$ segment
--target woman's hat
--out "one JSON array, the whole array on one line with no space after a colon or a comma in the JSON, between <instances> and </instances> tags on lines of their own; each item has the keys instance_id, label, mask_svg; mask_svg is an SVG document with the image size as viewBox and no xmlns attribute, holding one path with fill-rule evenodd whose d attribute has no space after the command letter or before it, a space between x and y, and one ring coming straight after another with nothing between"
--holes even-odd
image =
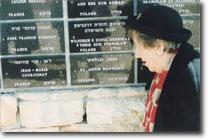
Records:
<instances>
[{"instance_id":1,"label":"woman's hat","mask_svg":"<svg viewBox=\"0 0 208 140\"><path fill-rule=\"evenodd\" d=\"M158 5L157 6L153 6L145 10L141 15L137 16L132 16L128 17L126 24L126 27L128 27L136 30L140 32L160 39L172 41L180 43L185 42L192 36L192 34L190 30L183 28L183 24L182 19L178 12L173 9L166 6Z\"/></svg>"}]
</instances>

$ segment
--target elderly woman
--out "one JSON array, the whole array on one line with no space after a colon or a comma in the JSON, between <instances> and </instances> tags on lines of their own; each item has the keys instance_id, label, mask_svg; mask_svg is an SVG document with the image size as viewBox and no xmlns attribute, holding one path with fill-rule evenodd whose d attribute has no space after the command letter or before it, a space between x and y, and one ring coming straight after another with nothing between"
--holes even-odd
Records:
<instances>
[{"instance_id":1,"label":"elderly woman","mask_svg":"<svg viewBox=\"0 0 208 140\"><path fill-rule=\"evenodd\" d=\"M192 46L187 43L192 34L191 32L183 27L182 19L178 12L169 7L157 5L149 8L140 15L136 17L129 17L126 23L128 35L132 44L133 44L135 56L142 59L143 63L151 72L155 72L147 98L146 105L146 113L142 125L145 132L160 131L176 131L180 132L187 131L199 131L200 127L200 111L199 94L197 94L196 86L189 68L188 65L193 59L199 56L194 50Z\"/></svg>"}]
</instances>

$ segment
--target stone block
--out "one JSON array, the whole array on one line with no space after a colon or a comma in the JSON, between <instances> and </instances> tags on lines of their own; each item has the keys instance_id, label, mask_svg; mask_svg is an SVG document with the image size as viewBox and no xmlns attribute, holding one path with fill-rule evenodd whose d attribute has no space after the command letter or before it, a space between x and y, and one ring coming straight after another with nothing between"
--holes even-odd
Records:
<instances>
[{"instance_id":1,"label":"stone block","mask_svg":"<svg viewBox=\"0 0 208 140\"><path fill-rule=\"evenodd\" d=\"M2 127L6 127L11 125L15 125L17 121L17 101L16 97L13 96L13 94L1 94L0 99L0 114L1 112L0 117L0 122L1 120L0 125Z\"/></svg>"},{"instance_id":2,"label":"stone block","mask_svg":"<svg viewBox=\"0 0 208 140\"><path fill-rule=\"evenodd\" d=\"M90 124L125 124L123 125L130 124L140 124L144 114L145 110L145 106L143 100L144 97L142 96L134 96L130 97L117 97L98 99L88 99L86 108L87 118L87 123Z\"/></svg>"},{"instance_id":3,"label":"stone block","mask_svg":"<svg viewBox=\"0 0 208 140\"><path fill-rule=\"evenodd\" d=\"M34 102L30 102L26 101L20 102L19 108L20 112L20 121L21 125L27 128L37 128L44 127L59 126L72 124L80 122L82 122L84 113L83 102L83 100L78 100L74 101L41 101L43 102L38 101Z\"/></svg>"}]
</instances>

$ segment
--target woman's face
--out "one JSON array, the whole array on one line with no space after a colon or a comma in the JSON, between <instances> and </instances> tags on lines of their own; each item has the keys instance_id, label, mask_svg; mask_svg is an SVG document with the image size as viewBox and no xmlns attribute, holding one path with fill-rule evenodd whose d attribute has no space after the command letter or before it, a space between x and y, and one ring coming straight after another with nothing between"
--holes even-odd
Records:
<instances>
[{"instance_id":1,"label":"woman's face","mask_svg":"<svg viewBox=\"0 0 208 140\"><path fill-rule=\"evenodd\" d=\"M160 71L159 63L161 59L158 55L157 52L156 47L156 43L155 46L145 46L145 45L142 40L139 40L139 38L136 32L133 32L132 41L134 49L135 57L137 58L141 58L144 63L142 64L145 66L152 72L156 72Z\"/></svg>"}]
</instances>

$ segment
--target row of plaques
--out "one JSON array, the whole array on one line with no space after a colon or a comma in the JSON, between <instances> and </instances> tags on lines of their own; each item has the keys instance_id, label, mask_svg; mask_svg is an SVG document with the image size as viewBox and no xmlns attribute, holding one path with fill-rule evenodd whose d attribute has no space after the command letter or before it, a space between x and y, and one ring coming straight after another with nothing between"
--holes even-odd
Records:
<instances>
[{"instance_id":1,"label":"row of plaques","mask_svg":"<svg viewBox=\"0 0 208 140\"><path fill-rule=\"evenodd\" d=\"M68 73L65 61L65 55L61 56L52 56L26 57L6 58L2 58L1 63L2 63L3 85L4 88L17 88L40 87L48 87L61 86L63 87L68 85L67 80L67 73ZM75 85L100 85L117 84L134 83L134 81L129 79L129 75L131 71L132 63L133 59L133 54L129 53L123 54L100 54L82 55L78 55L70 56L70 73L71 77L70 81L72 86Z\"/></svg>"},{"instance_id":2,"label":"row of plaques","mask_svg":"<svg viewBox=\"0 0 208 140\"><path fill-rule=\"evenodd\" d=\"M68 14L68 18L73 18L94 17L98 17L121 16L126 16L134 14L134 10L138 11L137 14L141 12L150 5L160 4L169 6L174 8L179 11L180 14L193 14L200 13L199 4L196 5L196 3L199 3L199 0L135 0L79 0L66 0L68 9L67 8ZM0 19L3 20L29 19L37 19L58 18L63 18L63 9L64 7L63 0L0 0ZM137 7L133 6L137 4Z\"/></svg>"},{"instance_id":3,"label":"row of plaques","mask_svg":"<svg viewBox=\"0 0 208 140\"><path fill-rule=\"evenodd\" d=\"M175 8L182 15L184 26L192 31L193 35L189 42L194 46L199 48L200 40L200 7L197 0L0 0L0 21L8 20L5 22L0 22L0 42L1 68L0 84L4 89L17 88L44 87L64 87L73 86L96 85L114 85L131 83L135 83L134 64L134 57L132 53L132 47L129 42L129 38L126 35L125 24L125 20L117 17L118 16L126 16L143 12L147 8L152 5L160 4L169 6ZM75 20L68 20L68 28L64 23L63 14L67 7L68 19L79 18ZM29 20L23 23L22 19L40 19L38 20ZM85 17L95 17L88 20L81 20ZM55 20L48 20L52 18L58 18ZM114 16L116 18L106 18ZM98 17L106 17L101 19ZM14 22L12 20L19 20Z\"/></svg>"},{"instance_id":4,"label":"row of plaques","mask_svg":"<svg viewBox=\"0 0 208 140\"><path fill-rule=\"evenodd\" d=\"M36 54L44 54L65 53L65 45L64 26L63 22L59 21L37 21L39 22L17 23L1 23L1 55L13 55ZM69 38L66 39L69 40L70 52L75 53L81 52L82 53L108 51L118 51L131 50L131 47L128 40L130 40L126 36L124 27L125 23L123 20L107 20L103 21L93 21L69 22Z\"/></svg>"},{"instance_id":5,"label":"row of plaques","mask_svg":"<svg viewBox=\"0 0 208 140\"><path fill-rule=\"evenodd\" d=\"M0 3L0 12L1 20L23 19L33 19L54 18L63 18L63 13L64 5L62 0L1 0ZM128 16L126 15L130 13L129 12L133 13L133 0L67 0L68 14L68 18L97 17L119 16Z\"/></svg>"},{"instance_id":6,"label":"row of plaques","mask_svg":"<svg viewBox=\"0 0 208 140\"><path fill-rule=\"evenodd\" d=\"M0 25L1 29L0 43L1 47L0 52L1 55L8 55L43 54L58 54L66 52L65 48L68 47L71 54L72 53L87 53L92 52L115 51L125 51L132 50L132 47L129 42L129 38L126 36L126 32L124 27L125 23L124 20L98 20L94 21L79 21L69 22L68 27L69 38L65 38L64 24L62 21L43 21L19 23L3 23ZM184 16L183 19L185 27L189 29L193 32L193 36L190 40L194 47L199 47L200 23L200 16ZM65 39L69 42L69 46L66 46L65 45Z\"/></svg>"}]
</instances>

